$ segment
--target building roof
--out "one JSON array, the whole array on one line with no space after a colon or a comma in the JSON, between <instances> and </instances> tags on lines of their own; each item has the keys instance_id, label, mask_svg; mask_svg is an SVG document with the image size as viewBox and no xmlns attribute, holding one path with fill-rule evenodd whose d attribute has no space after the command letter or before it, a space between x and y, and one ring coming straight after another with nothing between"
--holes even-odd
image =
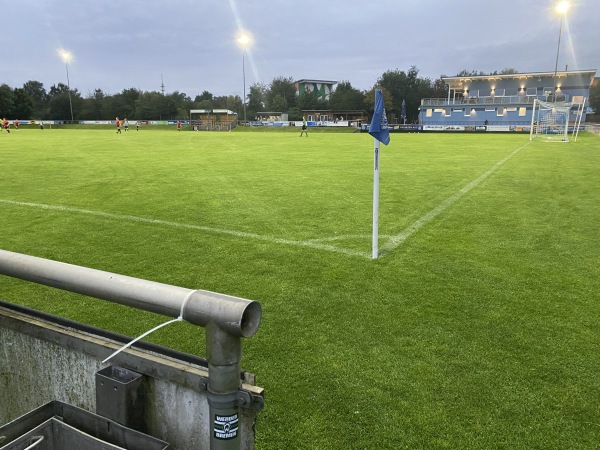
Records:
<instances>
[{"instance_id":1,"label":"building roof","mask_svg":"<svg viewBox=\"0 0 600 450\"><path fill-rule=\"evenodd\" d=\"M464 76L442 77L442 80L446 82L456 81L477 80L491 80L514 79L539 78L546 77L555 77L555 72L532 72L530 73L500 74L473 76ZM594 77L596 73L595 69L591 70L582 70L560 71L556 71L556 76L561 77L572 75L589 75L590 77Z\"/></svg>"},{"instance_id":2,"label":"building roof","mask_svg":"<svg viewBox=\"0 0 600 450\"><path fill-rule=\"evenodd\" d=\"M224 109L194 109L189 111L191 112L189 113L210 114L220 114L237 115L237 112L234 112L230 110Z\"/></svg>"},{"instance_id":3,"label":"building roof","mask_svg":"<svg viewBox=\"0 0 600 450\"><path fill-rule=\"evenodd\" d=\"M298 84L303 83L312 83L331 84L337 84L337 81L327 80L306 79L301 79L293 82Z\"/></svg>"},{"instance_id":4,"label":"building roof","mask_svg":"<svg viewBox=\"0 0 600 450\"><path fill-rule=\"evenodd\" d=\"M452 89L461 89L465 83L479 82L486 81L493 82L505 80L515 80L538 79L540 82L542 78L564 78L568 76L575 76L585 78L589 77L591 85L597 71L595 70L576 70L566 71L548 72L514 73L516 74L497 74L473 76L464 76L444 77L440 78Z\"/></svg>"}]
</instances>

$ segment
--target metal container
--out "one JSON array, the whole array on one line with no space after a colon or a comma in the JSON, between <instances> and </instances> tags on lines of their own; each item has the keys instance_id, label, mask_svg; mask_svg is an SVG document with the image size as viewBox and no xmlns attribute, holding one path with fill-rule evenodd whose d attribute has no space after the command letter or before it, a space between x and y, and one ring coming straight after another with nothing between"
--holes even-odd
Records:
<instances>
[{"instance_id":1,"label":"metal container","mask_svg":"<svg viewBox=\"0 0 600 450\"><path fill-rule=\"evenodd\" d=\"M56 401L52 401L16 419L0 428L0 450L62 450L66 449L89 450L116 450L120 449L137 450L163 450L168 447L168 443L121 425L113 421L71 405Z\"/></svg>"}]
</instances>

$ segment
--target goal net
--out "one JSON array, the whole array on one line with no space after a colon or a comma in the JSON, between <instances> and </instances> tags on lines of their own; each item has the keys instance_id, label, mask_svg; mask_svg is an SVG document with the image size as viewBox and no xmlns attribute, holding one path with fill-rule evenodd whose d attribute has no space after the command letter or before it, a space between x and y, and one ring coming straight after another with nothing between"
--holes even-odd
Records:
<instances>
[{"instance_id":1,"label":"goal net","mask_svg":"<svg viewBox=\"0 0 600 450\"><path fill-rule=\"evenodd\" d=\"M569 117L572 104L565 102L546 102L535 99L534 101L530 136L530 140L535 138L547 141L564 142L569 142L568 133Z\"/></svg>"}]
</instances>

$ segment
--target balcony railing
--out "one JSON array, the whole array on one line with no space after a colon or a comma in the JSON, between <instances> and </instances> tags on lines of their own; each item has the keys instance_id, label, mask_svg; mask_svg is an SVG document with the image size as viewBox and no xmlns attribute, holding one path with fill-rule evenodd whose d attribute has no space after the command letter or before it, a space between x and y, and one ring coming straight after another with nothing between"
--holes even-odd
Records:
<instances>
[{"instance_id":1,"label":"balcony railing","mask_svg":"<svg viewBox=\"0 0 600 450\"><path fill-rule=\"evenodd\" d=\"M561 94L556 96L550 95L526 96L527 95L509 96L493 96L471 97L463 97L449 100L446 98L428 98L422 99L421 104L423 106L442 106L465 105L498 105L521 104L533 104L535 99L543 101L552 102L554 101L563 102L569 101L571 95L565 94Z\"/></svg>"}]
</instances>

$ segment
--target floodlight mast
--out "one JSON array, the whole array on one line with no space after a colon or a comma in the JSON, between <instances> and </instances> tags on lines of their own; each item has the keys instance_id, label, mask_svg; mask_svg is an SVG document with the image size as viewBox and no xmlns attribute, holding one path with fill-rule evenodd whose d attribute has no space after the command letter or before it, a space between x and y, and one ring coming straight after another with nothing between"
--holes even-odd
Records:
<instances>
[{"instance_id":1,"label":"floodlight mast","mask_svg":"<svg viewBox=\"0 0 600 450\"><path fill-rule=\"evenodd\" d=\"M555 9L558 14L560 14L560 20L559 35L557 49L554 77L553 78L553 101L556 102L557 76L559 56L561 40L563 21L565 19L566 13L570 7L569 1L562 1L557 4Z\"/></svg>"},{"instance_id":2,"label":"floodlight mast","mask_svg":"<svg viewBox=\"0 0 600 450\"><path fill-rule=\"evenodd\" d=\"M62 50L61 49L60 54L63 59L65 63L67 80L68 93L70 106L71 120L71 125L74 121L72 103L70 85L68 69L68 63L71 58L72 58L72 54L66 50Z\"/></svg>"},{"instance_id":3,"label":"floodlight mast","mask_svg":"<svg viewBox=\"0 0 600 450\"><path fill-rule=\"evenodd\" d=\"M250 39L248 35L243 33L238 36L237 41L242 47L242 58L243 80L243 104L244 120L244 124L247 124L246 109L246 92L245 69L245 54L247 45L250 43Z\"/></svg>"}]
</instances>

